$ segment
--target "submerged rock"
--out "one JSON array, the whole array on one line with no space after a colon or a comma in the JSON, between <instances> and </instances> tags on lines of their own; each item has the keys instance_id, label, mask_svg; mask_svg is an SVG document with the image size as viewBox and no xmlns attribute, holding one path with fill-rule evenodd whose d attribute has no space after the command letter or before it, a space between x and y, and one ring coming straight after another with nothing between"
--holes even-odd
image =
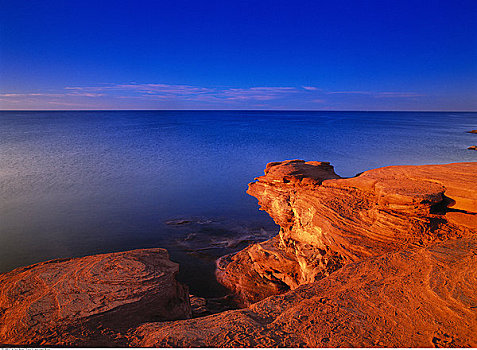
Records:
<instances>
[{"instance_id":1,"label":"submerged rock","mask_svg":"<svg viewBox=\"0 0 477 350\"><path fill-rule=\"evenodd\" d=\"M0 275L0 343L12 345L49 345L72 346L123 346L126 340L121 336L121 332L147 321L168 320L187 318L191 316L188 288L177 282L175 278L179 268L178 264L171 262L166 250L157 248L135 250L126 252L96 255L73 259L65 259L49 261L25 267Z\"/></svg>"},{"instance_id":2,"label":"submerged rock","mask_svg":"<svg viewBox=\"0 0 477 350\"><path fill-rule=\"evenodd\" d=\"M182 225L186 225L194 222L192 220L184 219L178 219L176 220L171 220L165 221L165 224L168 225L177 226Z\"/></svg>"}]
</instances>

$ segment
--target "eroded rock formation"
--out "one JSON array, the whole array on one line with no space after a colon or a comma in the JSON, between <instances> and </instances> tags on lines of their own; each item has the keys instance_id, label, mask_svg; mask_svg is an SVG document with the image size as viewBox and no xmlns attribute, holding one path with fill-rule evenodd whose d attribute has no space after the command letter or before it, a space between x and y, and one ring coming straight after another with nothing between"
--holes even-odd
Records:
<instances>
[{"instance_id":1,"label":"eroded rock formation","mask_svg":"<svg viewBox=\"0 0 477 350\"><path fill-rule=\"evenodd\" d=\"M276 237L219 260L217 273L222 282L238 293L249 307L190 319L191 309L187 289L175 281L178 266L168 260L167 252L162 249L150 249L46 262L15 270L0 277L0 343L15 345L35 345L173 347L477 347L477 163L388 167L367 171L353 178L343 179L336 175L329 163L293 160L268 164L264 175L249 186L248 193L257 197L261 205L282 228ZM193 296L195 316L206 314L205 300Z\"/></svg>"},{"instance_id":2,"label":"eroded rock formation","mask_svg":"<svg viewBox=\"0 0 477 350\"><path fill-rule=\"evenodd\" d=\"M295 161L268 164L264 175L250 185L248 193L257 197L262 208L268 212L281 227L279 235L266 242L252 245L237 254L224 257L218 261L218 277L229 287L240 294L249 307L206 317L182 321L144 324L130 333L131 344L137 346L176 347L202 346L208 347L477 347L477 162L442 165L389 167L368 171L354 178L340 179L328 163Z\"/></svg>"},{"instance_id":3,"label":"eroded rock formation","mask_svg":"<svg viewBox=\"0 0 477 350\"><path fill-rule=\"evenodd\" d=\"M54 260L16 269L8 273L0 275L0 344L19 345L52 345L75 346L123 346L127 343L120 333L143 322L187 318L191 316L191 310L188 294L188 288L178 283L175 278L178 271L178 264L171 262L165 249L143 249L125 252L90 256L74 259Z\"/></svg>"},{"instance_id":4,"label":"eroded rock formation","mask_svg":"<svg viewBox=\"0 0 477 350\"><path fill-rule=\"evenodd\" d=\"M312 347L477 347L477 241L474 237L449 240L426 247L414 247L348 264L327 277L284 294L269 297L245 309L229 311L211 316L174 322L148 323L139 327L130 334L132 346L143 347Z\"/></svg>"},{"instance_id":5,"label":"eroded rock formation","mask_svg":"<svg viewBox=\"0 0 477 350\"><path fill-rule=\"evenodd\" d=\"M427 246L432 243L475 234L477 227L477 163L460 163L444 165L404 166L393 166L367 171L354 178L340 179L328 163L293 160L268 164L264 175L249 185L248 193L258 198L261 209L267 211L281 228L278 236L266 242L253 245L235 255L225 257L219 260L217 274L220 281L240 295L246 304L256 302L268 296L280 293L323 278L347 264L409 247Z\"/></svg>"}]
</instances>

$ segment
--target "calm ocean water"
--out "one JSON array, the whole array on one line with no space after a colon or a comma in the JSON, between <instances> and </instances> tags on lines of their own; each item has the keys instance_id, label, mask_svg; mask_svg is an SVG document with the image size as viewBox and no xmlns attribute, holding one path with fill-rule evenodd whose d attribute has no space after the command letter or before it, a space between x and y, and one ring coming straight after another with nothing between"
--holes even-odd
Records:
<instances>
[{"instance_id":1,"label":"calm ocean water","mask_svg":"<svg viewBox=\"0 0 477 350\"><path fill-rule=\"evenodd\" d=\"M213 262L215 257L244 247L254 235L263 239L276 232L277 228L267 214L258 210L256 200L245 193L248 183L261 174L267 162L292 159L331 161L340 176L352 176L367 169L389 165L446 163L477 160L477 152L467 150L468 146L477 144L477 136L464 132L477 128L477 113L359 112L211 111L151 111L69 112L0 112L0 273L16 267L50 259L157 246L168 248L174 261L181 262L181 278L187 281L193 292L207 296L217 294L217 286L203 281L213 279Z\"/></svg>"}]
</instances>

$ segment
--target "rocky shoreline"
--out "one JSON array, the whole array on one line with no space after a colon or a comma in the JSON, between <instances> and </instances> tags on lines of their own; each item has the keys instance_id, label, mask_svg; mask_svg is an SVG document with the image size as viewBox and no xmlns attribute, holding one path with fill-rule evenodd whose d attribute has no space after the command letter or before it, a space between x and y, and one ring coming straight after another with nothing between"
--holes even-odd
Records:
<instances>
[{"instance_id":1,"label":"rocky shoreline","mask_svg":"<svg viewBox=\"0 0 477 350\"><path fill-rule=\"evenodd\" d=\"M58 346L220 347L477 347L477 163L387 167L366 171L353 178L340 178L328 162L291 161L268 163L264 175L249 185L248 193L258 199L261 206L280 226L279 234L266 242L252 244L238 253L220 258L217 263L217 279L241 298L243 308L207 315L203 299L189 296L187 287L176 281L178 265L170 261L165 249L146 249L45 262L22 268L0 275L0 344Z\"/></svg>"}]
</instances>

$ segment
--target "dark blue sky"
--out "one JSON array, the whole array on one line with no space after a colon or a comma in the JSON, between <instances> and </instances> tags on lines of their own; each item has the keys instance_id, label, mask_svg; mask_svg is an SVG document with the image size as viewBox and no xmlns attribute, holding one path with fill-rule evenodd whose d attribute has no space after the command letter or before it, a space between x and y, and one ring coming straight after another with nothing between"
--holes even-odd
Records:
<instances>
[{"instance_id":1,"label":"dark blue sky","mask_svg":"<svg viewBox=\"0 0 477 350\"><path fill-rule=\"evenodd\" d=\"M477 1L290 1L183 1L179 0L161 1L40 1L0 0L0 109L273 109L400 110L477 110Z\"/></svg>"}]
</instances>

